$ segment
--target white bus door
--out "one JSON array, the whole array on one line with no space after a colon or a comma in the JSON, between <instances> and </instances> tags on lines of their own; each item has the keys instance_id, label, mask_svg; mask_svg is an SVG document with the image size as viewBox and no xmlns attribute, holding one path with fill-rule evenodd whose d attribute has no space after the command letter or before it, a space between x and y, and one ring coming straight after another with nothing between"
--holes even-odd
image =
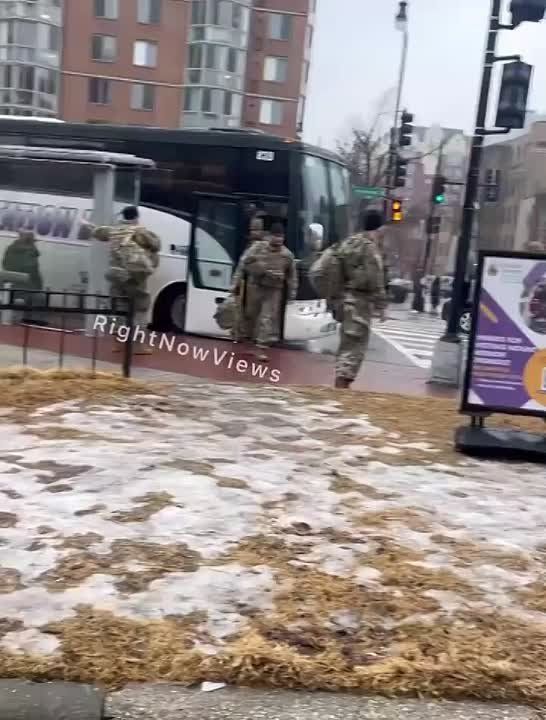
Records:
<instances>
[{"instance_id":1,"label":"white bus door","mask_svg":"<svg viewBox=\"0 0 546 720\"><path fill-rule=\"evenodd\" d=\"M213 318L218 306L229 294L233 273L246 241L243 219L242 207L239 201L230 196L197 194L197 206L193 217L189 253L189 265L185 327L186 332L209 336L223 337L228 336L229 332L222 330Z\"/></svg>"}]
</instances>

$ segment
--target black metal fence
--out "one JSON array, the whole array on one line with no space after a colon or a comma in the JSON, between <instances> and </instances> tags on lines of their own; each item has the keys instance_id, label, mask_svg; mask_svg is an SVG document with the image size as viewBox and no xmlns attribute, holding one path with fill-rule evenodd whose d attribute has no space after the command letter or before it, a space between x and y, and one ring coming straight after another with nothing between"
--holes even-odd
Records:
<instances>
[{"instance_id":1,"label":"black metal fence","mask_svg":"<svg viewBox=\"0 0 546 720\"><path fill-rule=\"evenodd\" d=\"M60 327L51 328L43 326L49 330L57 331L59 336L58 357L58 366L61 370L64 365L66 336L67 336L67 318L77 316L103 316L107 318L124 318L129 331L128 337L123 343L124 349L122 367L123 377L130 378L133 355L134 301L130 298L71 292L66 292L4 288L0 287L0 316L6 311L23 312L23 317L34 314L60 316ZM31 319L27 321L12 323L23 328L23 341L22 345L23 365L27 367L30 334L34 324ZM91 335L91 360L92 372L96 371L99 335L95 327ZM60 305L53 302L53 298L62 298ZM69 298L73 298L73 302L69 304ZM84 334L89 335L87 327Z\"/></svg>"}]
</instances>

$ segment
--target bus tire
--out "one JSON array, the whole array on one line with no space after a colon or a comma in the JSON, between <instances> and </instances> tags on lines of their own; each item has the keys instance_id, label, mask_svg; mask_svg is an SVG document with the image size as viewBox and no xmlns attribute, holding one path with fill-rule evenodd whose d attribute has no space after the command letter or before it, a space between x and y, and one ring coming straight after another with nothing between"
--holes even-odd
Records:
<instances>
[{"instance_id":1,"label":"bus tire","mask_svg":"<svg viewBox=\"0 0 546 720\"><path fill-rule=\"evenodd\" d=\"M174 332L182 333L184 329L186 301L187 294L186 289L186 285L182 283L178 283L164 289L157 298L154 308L153 321L153 326L155 330L163 332Z\"/></svg>"}]
</instances>

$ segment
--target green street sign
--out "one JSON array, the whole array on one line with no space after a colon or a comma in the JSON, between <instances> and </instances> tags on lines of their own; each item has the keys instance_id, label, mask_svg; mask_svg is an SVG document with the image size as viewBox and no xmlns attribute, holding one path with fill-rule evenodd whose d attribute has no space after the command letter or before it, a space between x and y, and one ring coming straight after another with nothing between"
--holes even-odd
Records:
<instances>
[{"instance_id":1,"label":"green street sign","mask_svg":"<svg viewBox=\"0 0 546 720\"><path fill-rule=\"evenodd\" d=\"M370 199L374 199L384 197L385 193L384 188L376 187L356 186L352 186L353 194L359 197Z\"/></svg>"}]
</instances>

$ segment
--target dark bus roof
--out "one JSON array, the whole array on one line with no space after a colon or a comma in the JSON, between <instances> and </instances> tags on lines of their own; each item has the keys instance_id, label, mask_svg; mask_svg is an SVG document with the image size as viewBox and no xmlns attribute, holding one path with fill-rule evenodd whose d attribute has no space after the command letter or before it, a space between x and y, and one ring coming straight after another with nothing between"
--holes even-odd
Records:
<instances>
[{"instance_id":1,"label":"dark bus roof","mask_svg":"<svg viewBox=\"0 0 546 720\"><path fill-rule=\"evenodd\" d=\"M179 129L173 130L153 127L113 125L98 123L79 123L35 121L29 118L21 119L1 119L0 120L0 141L4 143L6 138L1 133L31 135L35 134L44 144L44 137L55 138L73 137L81 140L100 141L106 138L119 141L130 140L145 142L178 143L196 145L221 145L234 148L255 148L260 150L273 151L290 150L313 155L345 165L344 161L333 152L294 140L267 134L252 130L236 129L215 129L201 130Z\"/></svg>"}]
</instances>

